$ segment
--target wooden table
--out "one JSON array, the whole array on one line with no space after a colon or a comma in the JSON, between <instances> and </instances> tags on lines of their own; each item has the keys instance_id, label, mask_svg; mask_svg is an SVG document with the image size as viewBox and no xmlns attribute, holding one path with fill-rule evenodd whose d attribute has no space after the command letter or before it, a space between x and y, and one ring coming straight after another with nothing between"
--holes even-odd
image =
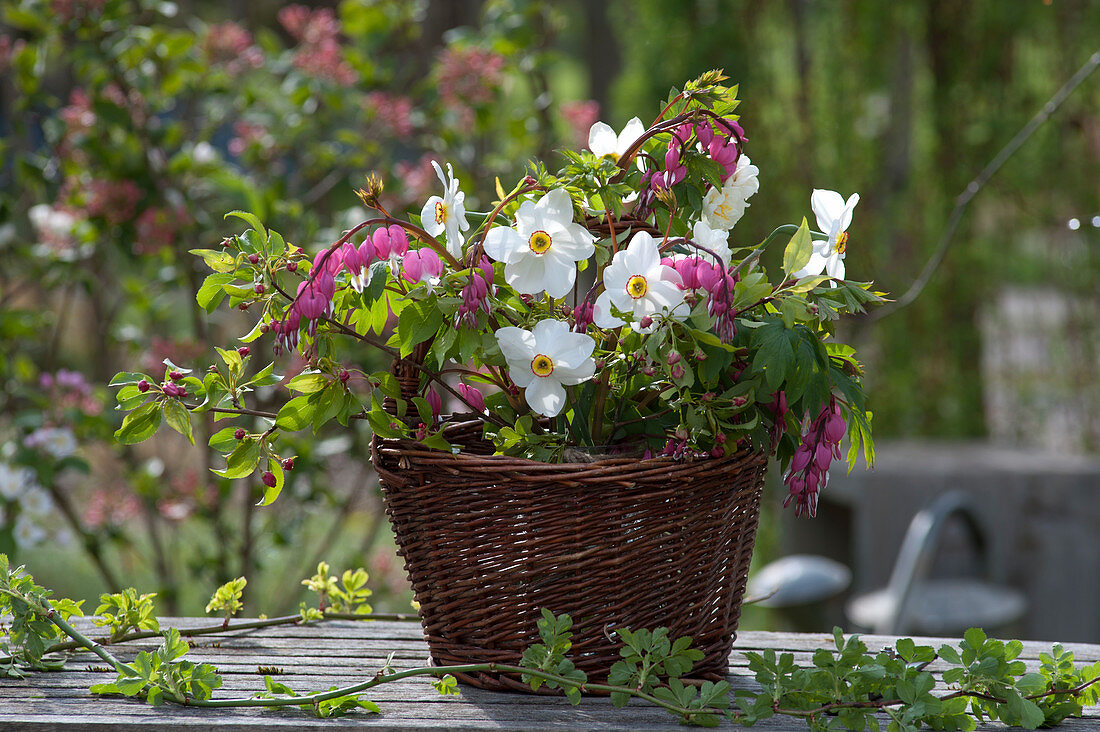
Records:
<instances>
[{"instance_id":1,"label":"wooden table","mask_svg":"<svg viewBox=\"0 0 1100 732\"><path fill-rule=\"evenodd\" d=\"M152 707L132 700L94 697L87 692L90 685L114 680L114 673L104 672L102 661L88 652L73 657L62 672L35 674L23 680L0 680L0 729L33 730L112 730L143 731L230 729L240 730L365 728L391 730L420 729L535 730L564 729L683 730L673 717L657 708L634 700L624 709L614 709L606 698L586 698L579 707L572 707L562 698L491 692L462 687L460 696L440 697L425 678L413 678L371 689L369 697L381 706L381 716L358 712L340 719L318 719L298 710L205 710L175 706ZM260 667L273 667L284 672L275 677L301 694L371 678L392 651L397 670L426 664L427 648L418 623L331 621L312 627L286 626L197 638L189 660L216 664L225 681L217 696L248 696L264 688ZM751 689L755 684L739 651L771 648L795 653L797 662L808 664L811 651L832 645L830 635L746 632L739 634L731 660L731 685ZM1058 730L1100 730L1100 707L1091 707L1085 718L1067 720ZM1100 660L1099 645L1065 644L1083 664ZM759 724L761 729L806 730L803 722L784 717ZM1033 668L1039 652L1049 651L1050 643L1027 642L1022 656ZM158 642L150 640L120 646L119 655L129 661L140 648L153 649ZM162 627L193 627L210 624L209 619L181 618L164 620ZM863 636L872 652L893 642L888 636ZM926 641L937 647L943 639Z\"/></svg>"}]
</instances>

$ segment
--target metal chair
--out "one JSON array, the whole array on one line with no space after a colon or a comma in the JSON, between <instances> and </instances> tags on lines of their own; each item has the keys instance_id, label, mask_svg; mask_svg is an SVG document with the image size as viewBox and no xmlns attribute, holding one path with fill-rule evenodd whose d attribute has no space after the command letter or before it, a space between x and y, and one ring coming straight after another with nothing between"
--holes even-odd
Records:
<instances>
[{"instance_id":1,"label":"metal chair","mask_svg":"<svg viewBox=\"0 0 1100 732\"><path fill-rule=\"evenodd\" d=\"M847 606L847 615L853 623L876 633L894 635L913 633L936 635L957 635L970 627L1001 628L1019 621L1027 611L1027 599L1017 590L991 583L984 579L991 575L989 554L984 532L968 495L961 491L951 491L938 496L912 519L901 547L887 587L853 598ZM949 579L928 577L942 538L945 524L956 515L962 521L982 562L982 578Z\"/></svg>"}]
</instances>

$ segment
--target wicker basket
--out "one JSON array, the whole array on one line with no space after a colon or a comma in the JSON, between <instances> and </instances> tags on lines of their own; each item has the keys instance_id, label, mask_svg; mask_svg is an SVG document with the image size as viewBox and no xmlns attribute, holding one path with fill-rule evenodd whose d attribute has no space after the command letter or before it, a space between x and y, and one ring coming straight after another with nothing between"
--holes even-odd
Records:
<instances>
[{"instance_id":1,"label":"wicker basket","mask_svg":"<svg viewBox=\"0 0 1100 732\"><path fill-rule=\"evenodd\" d=\"M536 624L541 608L573 616L573 662L594 681L604 679L620 653L611 633L616 627L642 628L669 627L672 638L689 634L705 656L689 675L701 678L725 677L754 543L766 454L743 452L721 458L688 460L607 458L585 463L548 464L491 454L493 446L482 439L480 421L449 425L445 436L464 449L457 455L430 450L415 442L375 439L371 450L399 548L416 597L433 662L438 665L491 662L518 663L523 649L539 641ZM463 674L462 680L482 688L529 690L517 677Z\"/></svg>"}]
</instances>

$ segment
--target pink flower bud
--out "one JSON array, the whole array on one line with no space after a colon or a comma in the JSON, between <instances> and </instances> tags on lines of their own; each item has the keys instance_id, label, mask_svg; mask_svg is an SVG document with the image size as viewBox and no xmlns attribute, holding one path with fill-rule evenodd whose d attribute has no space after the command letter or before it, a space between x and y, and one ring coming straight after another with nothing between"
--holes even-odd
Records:
<instances>
[{"instance_id":1,"label":"pink flower bud","mask_svg":"<svg viewBox=\"0 0 1100 732\"><path fill-rule=\"evenodd\" d=\"M295 261L289 261L286 266L287 271L293 273L297 271L298 267L298 263Z\"/></svg>"},{"instance_id":2,"label":"pink flower bud","mask_svg":"<svg viewBox=\"0 0 1100 732\"><path fill-rule=\"evenodd\" d=\"M640 328L644 329L648 328L653 324L653 320L651 316L647 315L641 318L638 323Z\"/></svg>"},{"instance_id":3,"label":"pink flower bud","mask_svg":"<svg viewBox=\"0 0 1100 732\"><path fill-rule=\"evenodd\" d=\"M484 412L486 408L483 393L475 387L463 383L459 383L457 389L463 398L475 411Z\"/></svg>"},{"instance_id":4,"label":"pink flower bud","mask_svg":"<svg viewBox=\"0 0 1100 732\"><path fill-rule=\"evenodd\" d=\"M254 292L258 295L263 295L266 289L262 283L257 283L254 287Z\"/></svg>"},{"instance_id":5,"label":"pink flower bud","mask_svg":"<svg viewBox=\"0 0 1100 732\"><path fill-rule=\"evenodd\" d=\"M183 378L183 374L181 372L173 370L173 371L169 372L169 378L175 381Z\"/></svg>"},{"instance_id":6,"label":"pink flower bud","mask_svg":"<svg viewBox=\"0 0 1100 732\"><path fill-rule=\"evenodd\" d=\"M270 471L265 471L262 476L262 481L266 487L274 488L277 484L276 476Z\"/></svg>"},{"instance_id":7,"label":"pink flower bud","mask_svg":"<svg viewBox=\"0 0 1100 732\"><path fill-rule=\"evenodd\" d=\"M842 416L838 413L834 412L827 420L824 432L827 441L835 445L839 443L847 431L846 424Z\"/></svg>"},{"instance_id":8,"label":"pink flower bud","mask_svg":"<svg viewBox=\"0 0 1100 732\"><path fill-rule=\"evenodd\" d=\"M252 264L257 264L259 261L259 256L254 253L248 255L248 261Z\"/></svg>"},{"instance_id":9,"label":"pink flower bud","mask_svg":"<svg viewBox=\"0 0 1100 732\"><path fill-rule=\"evenodd\" d=\"M811 451L805 444L801 444L796 450L792 458L790 466L790 470L795 473L801 472L809 465L811 457Z\"/></svg>"},{"instance_id":10,"label":"pink flower bud","mask_svg":"<svg viewBox=\"0 0 1100 732\"><path fill-rule=\"evenodd\" d=\"M685 374L685 370L682 365L678 364L670 369L670 374L673 379L681 379Z\"/></svg>"},{"instance_id":11,"label":"pink flower bud","mask_svg":"<svg viewBox=\"0 0 1100 732\"><path fill-rule=\"evenodd\" d=\"M238 354L243 358L247 357L249 355L250 351L249 347L243 346L237 349Z\"/></svg>"},{"instance_id":12,"label":"pink flower bud","mask_svg":"<svg viewBox=\"0 0 1100 732\"><path fill-rule=\"evenodd\" d=\"M828 444L823 443L819 443L815 451L814 462L815 467L822 473L828 470L832 460L832 452Z\"/></svg>"},{"instance_id":13,"label":"pink flower bud","mask_svg":"<svg viewBox=\"0 0 1100 732\"><path fill-rule=\"evenodd\" d=\"M696 125L695 130L699 142L705 147L707 147L715 137L713 129L708 121Z\"/></svg>"},{"instance_id":14,"label":"pink flower bud","mask_svg":"<svg viewBox=\"0 0 1100 732\"><path fill-rule=\"evenodd\" d=\"M237 428L234 432L234 438L237 440L243 440L246 435L246 431L242 428Z\"/></svg>"},{"instance_id":15,"label":"pink flower bud","mask_svg":"<svg viewBox=\"0 0 1100 732\"><path fill-rule=\"evenodd\" d=\"M342 369L338 376L339 379L342 384L346 384L350 379L351 373L346 369Z\"/></svg>"},{"instance_id":16,"label":"pink flower bud","mask_svg":"<svg viewBox=\"0 0 1100 732\"><path fill-rule=\"evenodd\" d=\"M440 395L436 392L434 388L429 388L425 396L425 397L432 411L433 419L438 420L442 410L442 401Z\"/></svg>"},{"instance_id":17,"label":"pink flower bud","mask_svg":"<svg viewBox=\"0 0 1100 732\"><path fill-rule=\"evenodd\" d=\"M282 461L281 465L284 470L289 472L294 469L295 464L293 458L287 458Z\"/></svg>"},{"instance_id":18,"label":"pink flower bud","mask_svg":"<svg viewBox=\"0 0 1100 732\"><path fill-rule=\"evenodd\" d=\"M150 388L150 384L146 379L142 379L138 382L137 386L140 392L143 393L147 392Z\"/></svg>"},{"instance_id":19,"label":"pink flower bud","mask_svg":"<svg viewBox=\"0 0 1100 732\"><path fill-rule=\"evenodd\" d=\"M673 350L668 354L667 358L667 362L670 366L676 364L680 362L682 358L681 354L677 351Z\"/></svg>"}]
</instances>

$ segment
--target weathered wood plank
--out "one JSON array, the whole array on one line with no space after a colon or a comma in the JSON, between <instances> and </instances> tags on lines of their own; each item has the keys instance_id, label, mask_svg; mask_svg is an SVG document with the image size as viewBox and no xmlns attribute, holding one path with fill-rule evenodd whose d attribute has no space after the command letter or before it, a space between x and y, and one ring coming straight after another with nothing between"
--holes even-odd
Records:
<instances>
[{"instance_id":1,"label":"weathered wood plank","mask_svg":"<svg viewBox=\"0 0 1100 732\"><path fill-rule=\"evenodd\" d=\"M458 697L440 697L425 679L410 679L372 689L368 696L382 707L382 716L357 713L344 720L317 720L297 710L203 710L170 706L152 708L134 700L92 697L88 691L90 684L113 680L113 673L102 671L103 661L88 653L73 654L65 671L0 682L0 728L74 732L78 730L200 730L229 728L253 731L280 729L482 729L486 730L607 729L665 730L680 729L674 718L651 706L634 702L624 710L613 709L607 699L586 699L579 708L572 708L564 699L544 696L493 693L464 687ZM425 664L429 656L418 623L334 621L317 626L283 626L198 637L189 658L217 665L225 683L219 697L246 697L264 688L260 666L283 669L277 678L302 693L370 678L393 651L393 665L400 670ZM756 688L741 652L768 649L793 653L799 663L808 663L814 649L832 646L832 636L817 634L745 633L740 634L731 658L730 680L734 688ZM1061 728L1066 732L1100 732L1100 708L1090 708L1084 720L1071 720ZM1084 663L1100 659L1100 645L1065 644ZM1038 666L1038 653L1049 651L1050 643L1027 642L1022 657L1031 669ZM122 658L131 659L139 650L155 648L159 640L151 638L114 649ZM780 719L758 725L765 730L803 730L806 726L798 720ZM167 618L162 627L194 627L210 625L208 618ZM864 636L872 651L893 643L895 638ZM945 639L917 639L937 648ZM80 627L100 634L85 620ZM942 669L943 664L932 664L930 670Z\"/></svg>"}]
</instances>

